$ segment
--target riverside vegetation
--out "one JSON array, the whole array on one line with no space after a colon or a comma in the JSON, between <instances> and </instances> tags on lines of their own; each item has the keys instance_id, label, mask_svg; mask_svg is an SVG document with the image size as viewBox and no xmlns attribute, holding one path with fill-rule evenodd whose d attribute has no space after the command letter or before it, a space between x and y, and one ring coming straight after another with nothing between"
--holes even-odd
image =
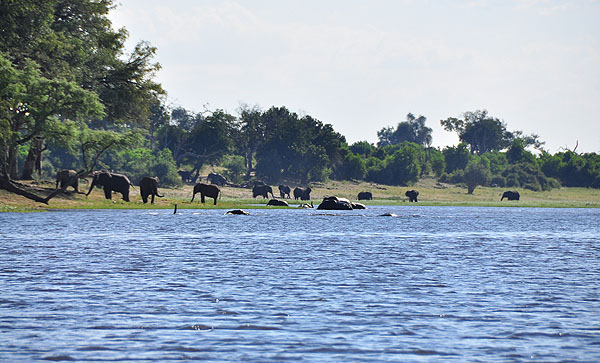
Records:
<instances>
[{"instance_id":1,"label":"riverside vegetation","mask_svg":"<svg viewBox=\"0 0 600 363\"><path fill-rule=\"evenodd\" d=\"M404 187L352 181L333 181L311 184L313 191L311 195L316 206L324 196L335 195L355 200L359 192L367 190L373 192L373 200L361 202L367 205L386 205L399 207L412 205L427 206L478 206L503 207L600 208L600 189L564 187L538 192L520 189L521 201L500 201L500 197L507 188L493 187L479 187L475 194L468 194L464 187L437 182L434 178L424 178L411 187ZM179 209L279 208L266 206L268 199L252 198L252 189L221 186L222 194L215 207L210 198L203 204L198 201L190 202L193 184L175 188L158 188L165 197L156 199L154 204L143 204L139 192L139 187L131 188L130 194L131 202L122 201L119 194L114 194L112 200L106 200L101 189L96 189L88 196L71 192L56 197L48 205L42 204L0 189L0 212L21 211L38 211L68 209L172 209L176 203ZM54 182L26 183L34 191L48 193L54 189ZM409 203L408 198L404 196L404 191L415 188L420 192L418 203ZM292 208L301 201L288 200ZM84 189L90 184L82 184Z\"/></svg>"}]
</instances>

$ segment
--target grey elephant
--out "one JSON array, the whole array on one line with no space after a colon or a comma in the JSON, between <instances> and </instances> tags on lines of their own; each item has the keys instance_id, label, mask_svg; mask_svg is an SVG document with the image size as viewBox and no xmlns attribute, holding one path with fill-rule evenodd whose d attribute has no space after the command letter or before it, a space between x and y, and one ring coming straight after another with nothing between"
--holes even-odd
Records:
<instances>
[{"instance_id":1,"label":"grey elephant","mask_svg":"<svg viewBox=\"0 0 600 363\"><path fill-rule=\"evenodd\" d=\"M348 199L344 198L339 198L335 196L331 196L329 197L325 197L316 209L321 210L353 210L352 203Z\"/></svg>"},{"instance_id":2,"label":"grey elephant","mask_svg":"<svg viewBox=\"0 0 600 363\"><path fill-rule=\"evenodd\" d=\"M265 185L255 185L252 190L253 198L257 197L258 195L263 196L263 198L268 198L268 193L271 193L271 197L274 198L273 192L271 186Z\"/></svg>"},{"instance_id":3,"label":"grey elephant","mask_svg":"<svg viewBox=\"0 0 600 363\"><path fill-rule=\"evenodd\" d=\"M360 200L373 200L372 193L367 191L368 192L362 192L358 193L357 199Z\"/></svg>"},{"instance_id":4,"label":"grey elephant","mask_svg":"<svg viewBox=\"0 0 600 363\"><path fill-rule=\"evenodd\" d=\"M201 203L205 203L205 197L214 198L214 205L218 204L217 203L217 199L221 192L219 187L215 185L211 184L197 183L194 187L191 202L193 202L196 194L199 193L201 194Z\"/></svg>"},{"instance_id":5,"label":"grey elephant","mask_svg":"<svg viewBox=\"0 0 600 363\"><path fill-rule=\"evenodd\" d=\"M218 173L209 173L207 177L207 181L212 184L217 184L215 185L223 186L228 184L227 179L222 175Z\"/></svg>"},{"instance_id":6,"label":"grey elephant","mask_svg":"<svg viewBox=\"0 0 600 363\"><path fill-rule=\"evenodd\" d=\"M410 190L405 192L405 197L406 195L409 199L409 202L418 202L418 198L419 192L416 190Z\"/></svg>"},{"instance_id":7,"label":"grey elephant","mask_svg":"<svg viewBox=\"0 0 600 363\"><path fill-rule=\"evenodd\" d=\"M282 199L287 197L287 198L291 199L290 192L291 194L291 189L288 185L282 184L278 186L278 187L280 194L280 196Z\"/></svg>"},{"instance_id":8,"label":"grey elephant","mask_svg":"<svg viewBox=\"0 0 600 363\"><path fill-rule=\"evenodd\" d=\"M271 199L267 204L267 206L284 206L289 207L289 205L286 201L282 200L275 199Z\"/></svg>"},{"instance_id":9,"label":"grey elephant","mask_svg":"<svg viewBox=\"0 0 600 363\"><path fill-rule=\"evenodd\" d=\"M154 200L155 196L160 197L164 196L159 194L157 188L160 181L158 177L154 177L145 177L139 182L140 190L141 198L142 196L143 203L147 203L149 195L151 198L151 204L154 204Z\"/></svg>"},{"instance_id":10,"label":"grey elephant","mask_svg":"<svg viewBox=\"0 0 600 363\"><path fill-rule=\"evenodd\" d=\"M505 191L502 196L501 198L501 202L504 198L506 198L510 201L515 200L519 200L520 198L520 196L518 192L516 191Z\"/></svg>"},{"instance_id":11,"label":"grey elephant","mask_svg":"<svg viewBox=\"0 0 600 363\"><path fill-rule=\"evenodd\" d=\"M311 199L310 194L312 190L310 187L304 188L296 187L293 192L295 201L296 200L298 199L303 200L309 200Z\"/></svg>"},{"instance_id":12,"label":"grey elephant","mask_svg":"<svg viewBox=\"0 0 600 363\"><path fill-rule=\"evenodd\" d=\"M60 182L60 189L64 190L68 187L71 186L74 188L75 192L79 193L78 186L79 188L79 178L78 173L74 170L69 169L69 170L64 169L57 172L56 179L56 188L57 190Z\"/></svg>"},{"instance_id":13,"label":"grey elephant","mask_svg":"<svg viewBox=\"0 0 600 363\"><path fill-rule=\"evenodd\" d=\"M112 199L112 191L121 193L123 201L129 202L129 187L133 185L127 176L121 174L113 173L106 171L96 171L92 173L93 179L89 190L85 196L89 195L95 186L99 188L103 188L106 199Z\"/></svg>"}]
</instances>

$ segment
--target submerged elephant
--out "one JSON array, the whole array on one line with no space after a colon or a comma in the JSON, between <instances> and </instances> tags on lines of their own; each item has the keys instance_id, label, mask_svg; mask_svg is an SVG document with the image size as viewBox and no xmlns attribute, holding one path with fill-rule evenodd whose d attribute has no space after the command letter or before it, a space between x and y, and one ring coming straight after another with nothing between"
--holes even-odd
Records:
<instances>
[{"instance_id":1,"label":"submerged elephant","mask_svg":"<svg viewBox=\"0 0 600 363\"><path fill-rule=\"evenodd\" d=\"M268 198L268 193L271 193L271 197L274 198L273 192L271 186L265 185L255 185L252 190L253 198L255 198L260 195L261 196L263 196L263 198Z\"/></svg>"},{"instance_id":2,"label":"submerged elephant","mask_svg":"<svg viewBox=\"0 0 600 363\"><path fill-rule=\"evenodd\" d=\"M226 178L222 175L218 173L209 173L207 177L207 181L211 183L211 184L215 184L221 186L227 185L228 183Z\"/></svg>"},{"instance_id":3,"label":"submerged elephant","mask_svg":"<svg viewBox=\"0 0 600 363\"><path fill-rule=\"evenodd\" d=\"M267 206L284 206L288 207L289 205L286 201L282 200L275 199L271 199L267 204Z\"/></svg>"},{"instance_id":4,"label":"submerged elephant","mask_svg":"<svg viewBox=\"0 0 600 363\"><path fill-rule=\"evenodd\" d=\"M372 194L371 192L360 192L357 197L358 200L371 200L373 199Z\"/></svg>"},{"instance_id":5,"label":"submerged elephant","mask_svg":"<svg viewBox=\"0 0 600 363\"><path fill-rule=\"evenodd\" d=\"M214 198L214 205L218 204L217 203L217 199L220 194L220 190L218 186L211 184L198 183L194 187L191 201L192 203L195 197L195 194L200 193L201 195L201 203L205 203L205 197Z\"/></svg>"},{"instance_id":6,"label":"submerged elephant","mask_svg":"<svg viewBox=\"0 0 600 363\"><path fill-rule=\"evenodd\" d=\"M304 188L296 187L293 192L295 201L296 200L298 199L303 200L309 200L311 199L310 194L312 190L310 187Z\"/></svg>"},{"instance_id":7,"label":"submerged elephant","mask_svg":"<svg viewBox=\"0 0 600 363\"><path fill-rule=\"evenodd\" d=\"M348 199L344 198L339 198L335 196L331 196L329 197L325 197L321 203L317 208L319 210L353 210L352 203Z\"/></svg>"},{"instance_id":8,"label":"submerged elephant","mask_svg":"<svg viewBox=\"0 0 600 363\"><path fill-rule=\"evenodd\" d=\"M507 198L509 201L514 200L519 200L520 198L520 196L518 192L516 191L505 191L502 196L501 198L501 202L504 198Z\"/></svg>"},{"instance_id":9,"label":"submerged elephant","mask_svg":"<svg viewBox=\"0 0 600 363\"><path fill-rule=\"evenodd\" d=\"M79 193L78 187L79 185L79 178L78 173L74 170L61 170L57 172L56 179L56 188L57 190L60 182L60 189L65 189L70 186L74 187L75 192Z\"/></svg>"},{"instance_id":10,"label":"submerged elephant","mask_svg":"<svg viewBox=\"0 0 600 363\"><path fill-rule=\"evenodd\" d=\"M106 171L97 171L92 173L93 179L89 190L86 196L90 194L94 187L103 188L105 195L105 199L112 199L112 191L116 192L121 193L123 201L129 202L129 187L133 185L127 176L121 174L113 173Z\"/></svg>"},{"instance_id":11,"label":"submerged elephant","mask_svg":"<svg viewBox=\"0 0 600 363\"><path fill-rule=\"evenodd\" d=\"M419 192L416 190L408 190L410 191L406 191L405 196L407 196L408 197L410 202L418 202L417 196L418 198Z\"/></svg>"},{"instance_id":12,"label":"submerged elephant","mask_svg":"<svg viewBox=\"0 0 600 363\"><path fill-rule=\"evenodd\" d=\"M154 204L154 200L155 196L160 197L164 197L158 193L157 189L159 182L159 178L155 176L156 177L144 177L139 183L140 188L140 192L143 202L143 203L147 203L149 195L151 197L151 204Z\"/></svg>"},{"instance_id":13,"label":"submerged elephant","mask_svg":"<svg viewBox=\"0 0 600 363\"><path fill-rule=\"evenodd\" d=\"M287 185L283 185L283 184L278 186L279 192L280 192L280 196L282 199L287 197L287 198L291 199L290 192L291 194L291 188Z\"/></svg>"}]
</instances>

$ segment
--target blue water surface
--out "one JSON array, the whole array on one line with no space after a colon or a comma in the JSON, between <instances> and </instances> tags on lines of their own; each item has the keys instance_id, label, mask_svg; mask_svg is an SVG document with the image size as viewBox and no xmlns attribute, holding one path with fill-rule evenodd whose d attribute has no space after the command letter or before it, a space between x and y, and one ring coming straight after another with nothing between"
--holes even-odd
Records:
<instances>
[{"instance_id":1,"label":"blue water surface","mask_svg":"<svg viewBox=\"0 0 600 363\"><path fill-rule=\"evenodd\" d=\"M88 361L183 361L190 360L262 362L273 361L358 362L417 361L559 361L600 362L600 209L576 209L376 206L361 210L328 213L310 209L284 209L250 210L250 216L225 215L225 210L182 210L175 215L166 210L114 210L0 214L0 361L63 360ZM379 216L386 212L395 213L395 217Z\"/></svg>"}]
</instances>

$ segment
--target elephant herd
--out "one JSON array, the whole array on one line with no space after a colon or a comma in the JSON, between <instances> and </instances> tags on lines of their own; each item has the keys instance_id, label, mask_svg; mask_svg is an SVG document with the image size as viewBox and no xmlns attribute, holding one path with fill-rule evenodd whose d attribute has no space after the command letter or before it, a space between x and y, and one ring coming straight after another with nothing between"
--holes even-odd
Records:
<instances>
[{"instance_id":1,"label":"elephant herd","mask_svg":"<svg viewBox=\"0 0 600 363\"><path fill-rule=\"evenodd\" d=\"M106 199L112 199L112 192L120 193L124 201L129 202L129 197L130 187L133 186L129 178L125 175L102 170L91 172L92 182L86 196L90 194L94 187L102 188ZM151 204L154 204L154 197L164 197L158 193L159 177L144 177L139 181L140 193L143 203L147 203L150 196ZM57 173L56 180L56 188L65 189L69 187L73 187L75 192L79 193L79 174L74 170L61 170Z\"/></svg>"},{"instance_id":2,"label":"elephant herd","mask_svg":"<svg viewBox=\"0 0 600 363\"><path fill-rule=\"evenodd\" d=\"M102 170L92 172L92 182L86 196L90 194L94 187L102 188L106 199L112 199L112 192L120 193L124 201L129 202L129 189L133 185L129 178L125 175ZM206 180L212 184L198 183L194 186L191 202L193 202L196 194L200 193L201 203L205 203L205 197L212 198L215 206L221 195L220 185L230 185L221 174L211 173ZM159 178L146 176L139 181L140 193L143 203L147 203L149 198L154 205L154 197L164 197L158 193ZM340 210L353 209L364 209L364 204L350 202L347 198L325 197L317 209L336 209ZM260 195L264 198L271 198L267 205L276 206L290 206L286 201L275 199L272 187L261 181L254 181L252 189L253 199ZM72 186L75 192L79 193L79 174L74 170L60 170L56 177L56 188L65 189ZM278 187L281 199L291 199L292 193L295 200L310 201L312 189L309 187L304 188L300 187L294 188L293 193L290 186L281 183ZM518 201L521 197L517 191L505 191L500 200ZM404 193L410 202L418 202L419 191L415 190L409 190ZM358 193L357 200L373 200L373 195L368 190ZM300 205L311 208L313 203Z\"/></svg>"}]
</instances>

